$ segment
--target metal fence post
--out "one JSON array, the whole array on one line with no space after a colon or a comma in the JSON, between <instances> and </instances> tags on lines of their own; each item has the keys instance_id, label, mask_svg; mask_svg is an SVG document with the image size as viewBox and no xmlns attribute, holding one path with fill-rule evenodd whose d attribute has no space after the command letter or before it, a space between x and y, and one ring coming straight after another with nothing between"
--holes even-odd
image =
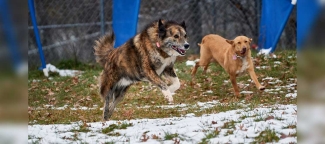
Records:
<instances>
[{"instance_id":1,"label":"metal fence post","mask_svg":"<svg viewBox=\"0 0 325 144\"><path fill-rule=\"evenodd\" d=\"M45 58L43 53L42 46L40 38L38 29L37 24L36 16L35 13L34 4L33 0L28 0L28 4L30 13L30 15L32 22L34 28L33 28L35 35L36 42L38 47L40 59L41 59L41 67L42 69L46 68Z\"/></svg>"}]
</instances>

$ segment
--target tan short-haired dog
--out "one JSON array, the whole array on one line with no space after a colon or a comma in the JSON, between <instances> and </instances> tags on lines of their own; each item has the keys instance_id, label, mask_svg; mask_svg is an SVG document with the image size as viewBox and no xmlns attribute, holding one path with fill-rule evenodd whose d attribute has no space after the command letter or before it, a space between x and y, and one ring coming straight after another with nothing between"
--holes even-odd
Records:
<instances>
[{"instance_id":1,"label":"tan short-haired dog","mask_svg":"<svg viewBox=\"0 0 325 144\"><path fill-rule=\"evenodd\" d=\"M200 59L195 65L192 71L192 76L196 75L197 68L200 66L204 66L204 74L207 69L212 58L218 62L228 73L230 77L231 82L235 92L235 95L238 96L239 94L239 90L236 81L236 77L242 74L246 71L248 71L252 80L253 80L256 86L259 90L263 90L266 88L260 84L255 73L254 69L254 65L251 58L250 44L252 39L245 36L239 36L232 40L228 40L218 35L210 34L203 37L201 44L197 44L200 46Z\"/></svg>"}]
</instances>

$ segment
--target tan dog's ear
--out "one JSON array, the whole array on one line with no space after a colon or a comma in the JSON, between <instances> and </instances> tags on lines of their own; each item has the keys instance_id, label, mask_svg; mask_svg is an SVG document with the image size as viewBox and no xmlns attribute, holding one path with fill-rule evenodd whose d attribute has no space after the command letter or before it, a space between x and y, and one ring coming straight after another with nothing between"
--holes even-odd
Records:
<instances>
[{"instance_id":1,"label":"tan dog's ear","mask_svg":"<svg viewBox=\"0 0 325 144\"><path fill-rule=\"evenodd\" d=\"M235 41L231 40L226 39L227 42L232 45L235 43L233 42Z\"/></svg>"},{"instance_id":2,"label":"tan dog's ear","mask_svg":"<svg viewBox=\"0 0 325 144\"><path fill-rule=\"evenodd\" d=\"M251 43L253 39L251 38L249 38L249 42Z\"/></svg>"}]
</instances>

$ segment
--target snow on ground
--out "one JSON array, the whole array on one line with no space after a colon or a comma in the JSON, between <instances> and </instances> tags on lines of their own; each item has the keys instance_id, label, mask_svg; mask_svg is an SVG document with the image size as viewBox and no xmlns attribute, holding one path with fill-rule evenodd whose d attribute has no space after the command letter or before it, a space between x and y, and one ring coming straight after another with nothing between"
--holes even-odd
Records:
<instances>
[{"instance_id":1,"label":"snow on ground","mask_svg":"<svg viewBox=\"0 0 325 144\"><path fill-rule=\"evenodd\" d=\"M264 58L277 58L277 56L275 54L271 53L272 47L268 48L264 48L260 49L258 53L256 54L259 55L264 55Z\"/></svg>"},{"instance_id":2,"label":"snow on ground","mask_svg":"<svg viewBox=\"0 0 325 144\"><path fill-rule=\"evenodd\" d=\"M50 76L49 75L49 72L54 72L59 73L60 76L74 76L78 75L82 73L82 71L76 70L61 70L57 68L53 65L52 64L48 64L47 63L46 68L43 69L43 72L46 77Z\"/></svg>"},{"instance_id":3,"label":"snow on ground","mask_svg":"<svg viewBox=\"0 0 325 144\"><path fill-rule=\"evenodd\" d=\"M288 93L288 95L287 93L285 97L297 98L295 97L297 97L297 93Z\"/></svg>"},{"instance_id":4,"label":"snow on ground","mask_svg":"<svg viewBox=\"0 0 325 144\"><path fill-rule=\"evenodd\" d=\"M204 102L196 102L198 103L193 105L183 104L165 105L160 105L154 106L144 105L146 106L137 107L138 109L142 109L159 108L166 109L183 108L178 110L180 111L183 111L188 109L189 108L199 108L202 110L216 106L221 105L226 105L223 103L221 103L217 100L212 100L214 101ZM63 110L67 109L74 110L93 110L98 109L98 106L99 105L93 105L93 107L84 107L86 106L78 107L68 107L68 105L65 105L61 107L56 107L52 105L43 105L43 108L39 107L34 110L38 110L46 109ZM245 107L250 104L247 104L244 101L237 103ZM128 108L128 104L125 104L124 108ZM99 108L101 110L103 110L103 108ZM31 107L30 109L32 109ZM118 109L117 107L116 109Z\"/></svg>"},{"instance_id":5,"label":"snow on ground","mask_svg":"<svg viewBox=\"0 0 325 144\"><path fill-rule=\"evenodd\" d=\"M197 117L192 113L186 115L182 117L178 117L155 119L139 119L120 121L114 121L87 123L90 132L71 132L79 128L83 123L81 122L77 122L70 124L38 125L28 125L28 143L35 141L42 143L66 143L75 142L80 143L84 142L91 143L97 143L112 142L121 143L125 142L130 143L175 143L171 140L165 140L164 135L178 133L178 139L183 143L197 143L202 141L208 133L216 130L217 128L220 132L219 135L210 139L210 143L246 143L253 142L255 137L256 137L263 131L269 129L275 131L277 136L295 134L297 129L288 127L297 124L297 105L272 105L274 106L263 107L252 109L248 108L228 111L215 114L204 115ZM127 129L115 129L113 133L119 133L121 136L112 136L102 133L102 129L108 127L112 124L118 125L122 123L132 123L132 126L127 127ZM287 143L292 142L297 143L297 137L287 137L280 139L279 143ZM233 128L227 127L223 127L226 122L230 122L235 121ZM146 142L142 142L144 137L149 138ZM232 133L226 132L233 129Z\"/></svg>"},{"instance_id":6,"label":"snow on ground","mask_svg":"<svg viewBox=\"0 0 325 144\"><path fill-rule=\"evenodd\" d=\"M199 61L199 59L194 60L196 61L189 61L191 60L186 61L186 65L189 66L195 66L195 63Z\"/></svg>"},{"instance_id":7,"label":"snow on ground","mask_svg":"<svg viewBox=\"0 0 325 144\"><path fill-rule=\"evenodd\" d=\"M257 66L254 68L259 69L267 69L271 67L269 66Z\"/></svg>"}]
</instances>

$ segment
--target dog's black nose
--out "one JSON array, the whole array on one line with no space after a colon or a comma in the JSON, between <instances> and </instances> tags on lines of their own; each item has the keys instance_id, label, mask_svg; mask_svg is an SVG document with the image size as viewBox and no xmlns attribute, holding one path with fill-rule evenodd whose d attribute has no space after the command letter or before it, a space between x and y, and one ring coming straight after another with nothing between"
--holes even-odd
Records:
<instances>
[{"instance_id":1,"label":"dog's black nose","mask_svg":"<svg viewBox=\"0 0 325 144\"><path fill-rule=\"evenodd\" d=\"M188 49L190 45L188 44L186 44L184 45L185 49Z\"/></svg>"},{"instance_id":2,"label":"dog's black nose","mask_svg":"<svg viewBox=\"0 0 325 144\"><path fill-rule=\"evenodd\" d=\"M243 51L247 52L246 51L246 47L242 49L244 50Z\"/></svg>"}]
</instances>

